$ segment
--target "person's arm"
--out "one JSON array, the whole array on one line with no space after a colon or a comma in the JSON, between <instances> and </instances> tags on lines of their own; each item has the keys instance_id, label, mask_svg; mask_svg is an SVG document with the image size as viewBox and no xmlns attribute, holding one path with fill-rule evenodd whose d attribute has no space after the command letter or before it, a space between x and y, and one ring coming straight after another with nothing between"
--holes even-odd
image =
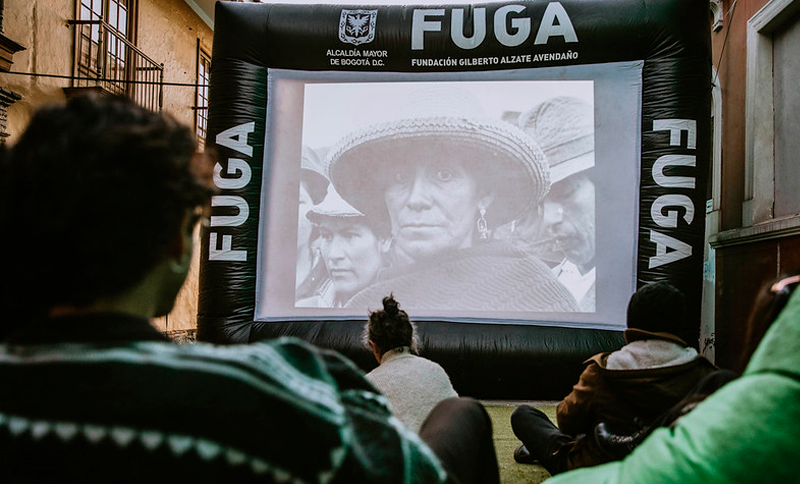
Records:
<instances>
[{"instance_id":1,"label":"person's arm","mask_svg":"<svg viewBox=\"0 0 800 484\"><path fill-rule=\"evenodd\" d=\"M593 408L595 395L599 385L603 384L598 365L594 362L589 362L580 376L579 380L573 387L571 393L558 404L556 414L558 427L563 432L574 437L580 434L587 434L593 429L594 421L594 413Z\"/></svg>"}]
</instances>

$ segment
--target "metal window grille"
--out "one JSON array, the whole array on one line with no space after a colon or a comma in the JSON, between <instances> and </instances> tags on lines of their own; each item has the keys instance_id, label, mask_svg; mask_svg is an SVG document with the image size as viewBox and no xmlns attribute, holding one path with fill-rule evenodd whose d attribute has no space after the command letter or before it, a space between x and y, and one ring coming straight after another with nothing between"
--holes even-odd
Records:
<instances>
[{"instance_id":1,"label":"metal window grille","mask_svg":"<svg viewBox=\"0 0 800 484\"><path fill-rule=\"evenodd\" d=\"M100 88L107 93L129 97L142 106L154 110L161 110L163 103L163 65L154 61L135 46L130 37L130 0L81 0L79 8L79 19L68 22L75 28L75 55L73 87L81 88L86 87Z\"/></svg>"},{"instance_id":2,"label":"metal window grille","mask_svg":"<svg viewBox=\"0 0 800 484\"><path fill-rule=\"evenodd\" d=\"M211 61L210 55L200 46L198 41L198 62L197 66L195 118L195 127L198 144L198 149L203 151L207 134L208 122L209 88Z\"/></svg>"}]
</instances>

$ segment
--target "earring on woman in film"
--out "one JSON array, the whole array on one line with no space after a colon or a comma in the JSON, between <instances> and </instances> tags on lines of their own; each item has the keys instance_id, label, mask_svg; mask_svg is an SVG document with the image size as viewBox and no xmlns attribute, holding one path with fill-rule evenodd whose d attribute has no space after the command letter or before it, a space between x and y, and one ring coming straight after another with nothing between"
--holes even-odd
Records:
<instances>
[{"instance_id":1,"label":"earring on woman in film","mask_svg":"<svg viewBox=\"0 0 800 484\"><path fill-rule=\"evenodd\" d=\"M477 227L480 240L487 240L489 236L488 224L485 218L486 208L482 206L479 209L479 217L477 221Z\"/></svg>"}]
</instances>

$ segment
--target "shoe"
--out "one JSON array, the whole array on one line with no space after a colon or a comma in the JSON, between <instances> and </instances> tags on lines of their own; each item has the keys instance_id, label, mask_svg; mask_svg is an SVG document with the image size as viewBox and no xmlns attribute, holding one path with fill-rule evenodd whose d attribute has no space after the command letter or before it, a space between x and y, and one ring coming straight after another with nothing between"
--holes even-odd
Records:
<instances>
[{"instance_id":1,"label":"shoe","mask_svg":"<svg viewBox=\"0 0 800 484\"><path fill-rule=\"evenodd\" d=\"M523 444L516 448L513 454L514 459L517 463L524 464L534 464L535 460L528 450L524 444Z\"/></svg>"},{"instance_id":2,"label":"shoe","mask_svg":"<svg viewBox=\"0 0 800 484\"><path fill-rule=\"evenodd\" d=\"M594 430L594 435L595 441L599 448L608 455L616 460L620 460L631 453L635 447L639 445L648 435L650 429L645 427L630 435L621 435L612 433L604 422L597 424Z\"/></svg>"}]
</instances>

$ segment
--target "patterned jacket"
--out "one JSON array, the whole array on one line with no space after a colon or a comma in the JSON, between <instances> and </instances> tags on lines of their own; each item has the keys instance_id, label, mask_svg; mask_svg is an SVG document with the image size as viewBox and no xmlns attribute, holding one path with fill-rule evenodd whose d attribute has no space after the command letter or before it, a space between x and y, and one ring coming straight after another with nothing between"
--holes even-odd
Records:
<instances>
[{"instance_id":1,"label":"patterned jacket","mask_svg":"<svg viewBox=\"0 0 800 484\"><path fill-rule=\"evenodd\" d=\"M393 416L384 397L376 393L357 368L346 358L290 338L228 347L203 344L172 345L145 320L116 314L54 319L29 325L0 344L0 429L0 482L145 482L179 477L183 482L387 483L392 482L444 483L446 475L431 450Z\"/></svg>"}]
</instances>

